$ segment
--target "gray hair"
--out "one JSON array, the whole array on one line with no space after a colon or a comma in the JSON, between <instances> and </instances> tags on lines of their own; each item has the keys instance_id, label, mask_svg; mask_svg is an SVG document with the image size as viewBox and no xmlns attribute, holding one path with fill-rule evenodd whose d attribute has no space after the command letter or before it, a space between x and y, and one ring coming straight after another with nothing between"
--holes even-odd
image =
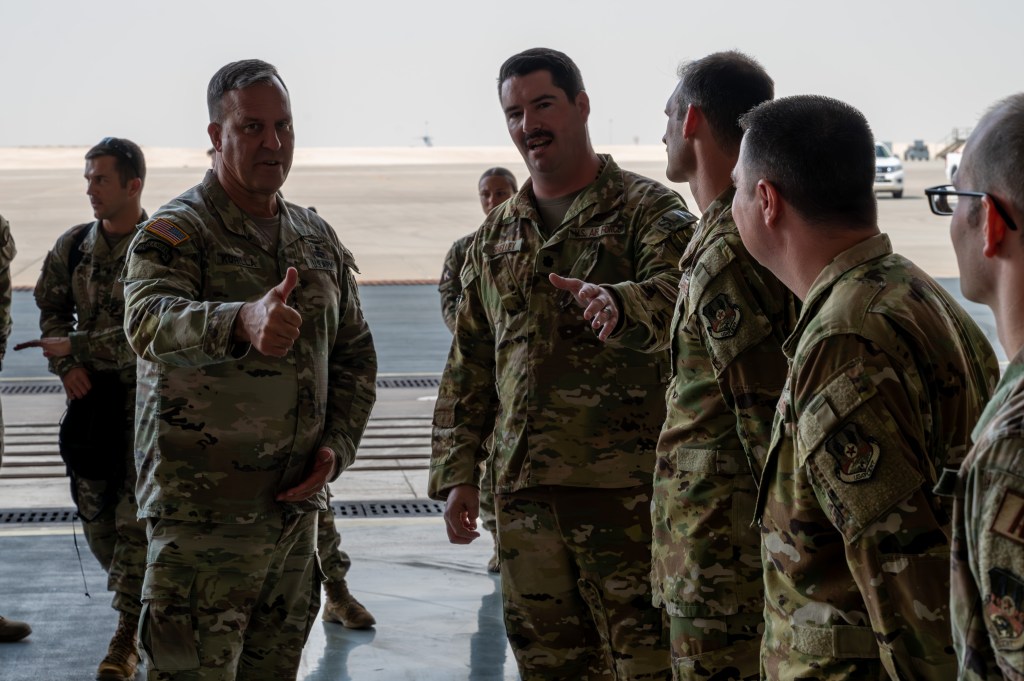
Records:
<instances>
[{"instance_id":1,"label":"gray hair","mask_svg":"<svg viewBox=\"0 0 1024 681\"><path fill-rule=\"evenodd\" d=\"M280 75L274 66L264 61L256 59L248 59L230 63L219 69L210 80L207 93L207 100L210 122L221 123L221 103L224 96L228 91L244 89L256 84L265 83L272 84L276 78L287 94L288 89Z\"/></svg>"},{"instance_id":2,"label":"gray hair","mask_svg":"<svg viewBox=\"0 0 1024 681\"><path fill-rule=\"evenodd\" d=\"M1016 217L1024 216L1024 93L1018 93L999 101L987 111L978 127L979 136L972 136L968 142L967 166L968 174L975 185L967 189L986 192L996 190L1010 203Z\"/></svg>"}]
</instances>

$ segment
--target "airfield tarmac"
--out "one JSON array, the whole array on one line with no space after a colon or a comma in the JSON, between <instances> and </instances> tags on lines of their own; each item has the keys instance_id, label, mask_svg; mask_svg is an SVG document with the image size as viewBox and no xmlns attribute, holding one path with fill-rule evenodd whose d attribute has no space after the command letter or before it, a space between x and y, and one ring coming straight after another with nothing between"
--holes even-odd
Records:
<instances>
[{"instance_id":1,"label":"airfield tarmac","mask_svg":"<svg viewBox=\"0 0 1024 681\"><path fill-rule=\"evenodd\" d=\"M480 172L493 165L507 166L522 182L526 177L525 166L512 146L488 148L333 149L297 150L295 162L283 192L290 201L317 208L356 257L360 283L437 281L444 256L453 241L477 228L483 219L475 193ZM12 269L15 286L34 286L44 256L59 235L70 226L92 219L82 176L85 149L63 148L55 149L0 149L0 213L9 219L19 252ZM948 220L930 214L923 192L924 187L945 183L942 161L905 163L906 185L903 199L879 195L879 223L890 235L896 250L911 258L934 277L958 277L954 254L948 236ZM203 150L145 149L149 170L142 204L150 212L200 181L208 162ZM662 146L624 146L597 149L611 154L622 167L659 180L681 192L693 212L697 209L684 185L671 185L664 176L665 158Z\"/></svg>"}]
</instances>

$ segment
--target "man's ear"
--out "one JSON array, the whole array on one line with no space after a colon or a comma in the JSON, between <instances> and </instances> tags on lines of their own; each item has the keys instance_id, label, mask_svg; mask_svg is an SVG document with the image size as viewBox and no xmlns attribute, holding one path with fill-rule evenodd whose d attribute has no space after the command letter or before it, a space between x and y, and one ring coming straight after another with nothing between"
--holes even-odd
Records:
<instances>
[{"instance_id":1,"label":"man's ear","mask_svg":"<svg viewBox=\"0 0 1024 681\"><path fill-rule=\"evenodd\" d=\"M683 135L684 139L689 139L694 136L699 125L703 118L703 114L700 109L692 104L689 104L684 118L681 122Z\"/></svg>"},{"instance_id":2,"label":"man's ear","mask_svg":"<svg viewBox=\"0 0 1024 681\"><path fill-rule=\"evenodd\" d=\"M982 227L984 234L984 255L989 258L998 256L1008 229L1007 223L995 208L990 196L985 196L980 198L983 206Z\"/></svg>"},{"instance_id":3,"label":"man's ear","mask_svg":"<svg viewBox=\"0 0 1024 681\"><path fill-rule=\"evenodd\" d=\"M764 224L768 227L773 229L777 227L784 210L783 200L777 189L771 182L762 179L757 182L756 190Z\"/></svg>"},{"instance_id":4,"label":"man's ear","mask_svg":"<svg viewBox=\"0 0 1024 681\"><path fill-rule=\"evenodd\" d=\"M575 103L580 111L585 123L589 119L590 107L589 97L586 91L581 90L577 95Z\"/></svg>"},{"instance_id":5,"label":"man's ear","mask_svg":"<svg viewBox=\"0 0 1024 681\"><path fill-rule=\"evenodd\" d=\"M129 191L129 195L133 197L141 193L143 184L140 178L136 177L129 181L128 186Z\"/></svg>"},{"instance_id":6,"label":"man's ear","mask_svg":"<svg viewBox=\"0 0 1024 681\"><path fill-rule=\"evenodd\" d=\"M208 134L210 139L211 145L217 152L221 152L221 132L222 126L218 123L212 122L207 126Z\"/></svg>"}]
</instances>

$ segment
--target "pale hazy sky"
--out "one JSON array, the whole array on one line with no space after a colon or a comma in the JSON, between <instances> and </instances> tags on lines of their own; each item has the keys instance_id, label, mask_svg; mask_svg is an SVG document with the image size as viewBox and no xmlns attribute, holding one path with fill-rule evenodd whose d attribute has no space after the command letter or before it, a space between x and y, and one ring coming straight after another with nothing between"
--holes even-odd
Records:
<instances>
[{"instance_id":1,"label":"pale hazy sky","mask_svg":"<svg viewBox=\"0 0 1024 681\"><path fill-rule=\"evenodd\" d=\"M954 126L971 126L993 101L1024 88L1024 2L1020 0L889 0L796 2L791 0L646 1L559 0L510 2L446 1L180 0L0 0L0 57L9 85L2 107L0 146L92 144L106 134L128 137L145 146L207 146L205 89L211 75L226 62L255 56L276 64L290 89L299 146L415 146L427 128L438 146L501 145L508 143L496 92L496 73L503 59L522 49L543 45L564 51L579 64L592 102L591 134L596 144L658 143L664 130L664 104L674 85L677 63L722 49L739 49L760 60L776 80L777 95L817 93L841 98L863 110L880 141L942 140Z\"/></svg>"}]
</instances>

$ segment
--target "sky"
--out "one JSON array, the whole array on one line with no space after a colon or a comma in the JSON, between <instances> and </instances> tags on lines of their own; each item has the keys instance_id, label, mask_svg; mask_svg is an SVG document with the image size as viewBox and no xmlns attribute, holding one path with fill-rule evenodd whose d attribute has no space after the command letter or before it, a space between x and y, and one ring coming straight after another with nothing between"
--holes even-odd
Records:
<instances>
[{"instance_id":1,"label":"sky","mask_svg":"<svg viewBox=\"0 0 1024 681\"><path fill-rule=\"evenodd\" d=\"M474 1L348 0L203 0L54 0L48 1L0 0L0 54L8 89L2 109L0 146L91 145L107 134L130 138L143 146L207 147L205 88L214 71L231 60L254 57L276 64L290 90L298 146L323 147L419 146L427 133L436 146L493 146L509 144L495 85L498 68L508 55L542 45L565 51L580 67L591 102L590 131L595 144L659 144L665 126L664 109L679 62L723 49L738 49L758 59L775 79L777 96L812 93L840 98L864 111L879 141L942 140L956 127L971 127L992 102L1024 88L1024 3L1019 0L949 0L687 1L525 0L503 4Z\"/></svg>"}]
</instances>

